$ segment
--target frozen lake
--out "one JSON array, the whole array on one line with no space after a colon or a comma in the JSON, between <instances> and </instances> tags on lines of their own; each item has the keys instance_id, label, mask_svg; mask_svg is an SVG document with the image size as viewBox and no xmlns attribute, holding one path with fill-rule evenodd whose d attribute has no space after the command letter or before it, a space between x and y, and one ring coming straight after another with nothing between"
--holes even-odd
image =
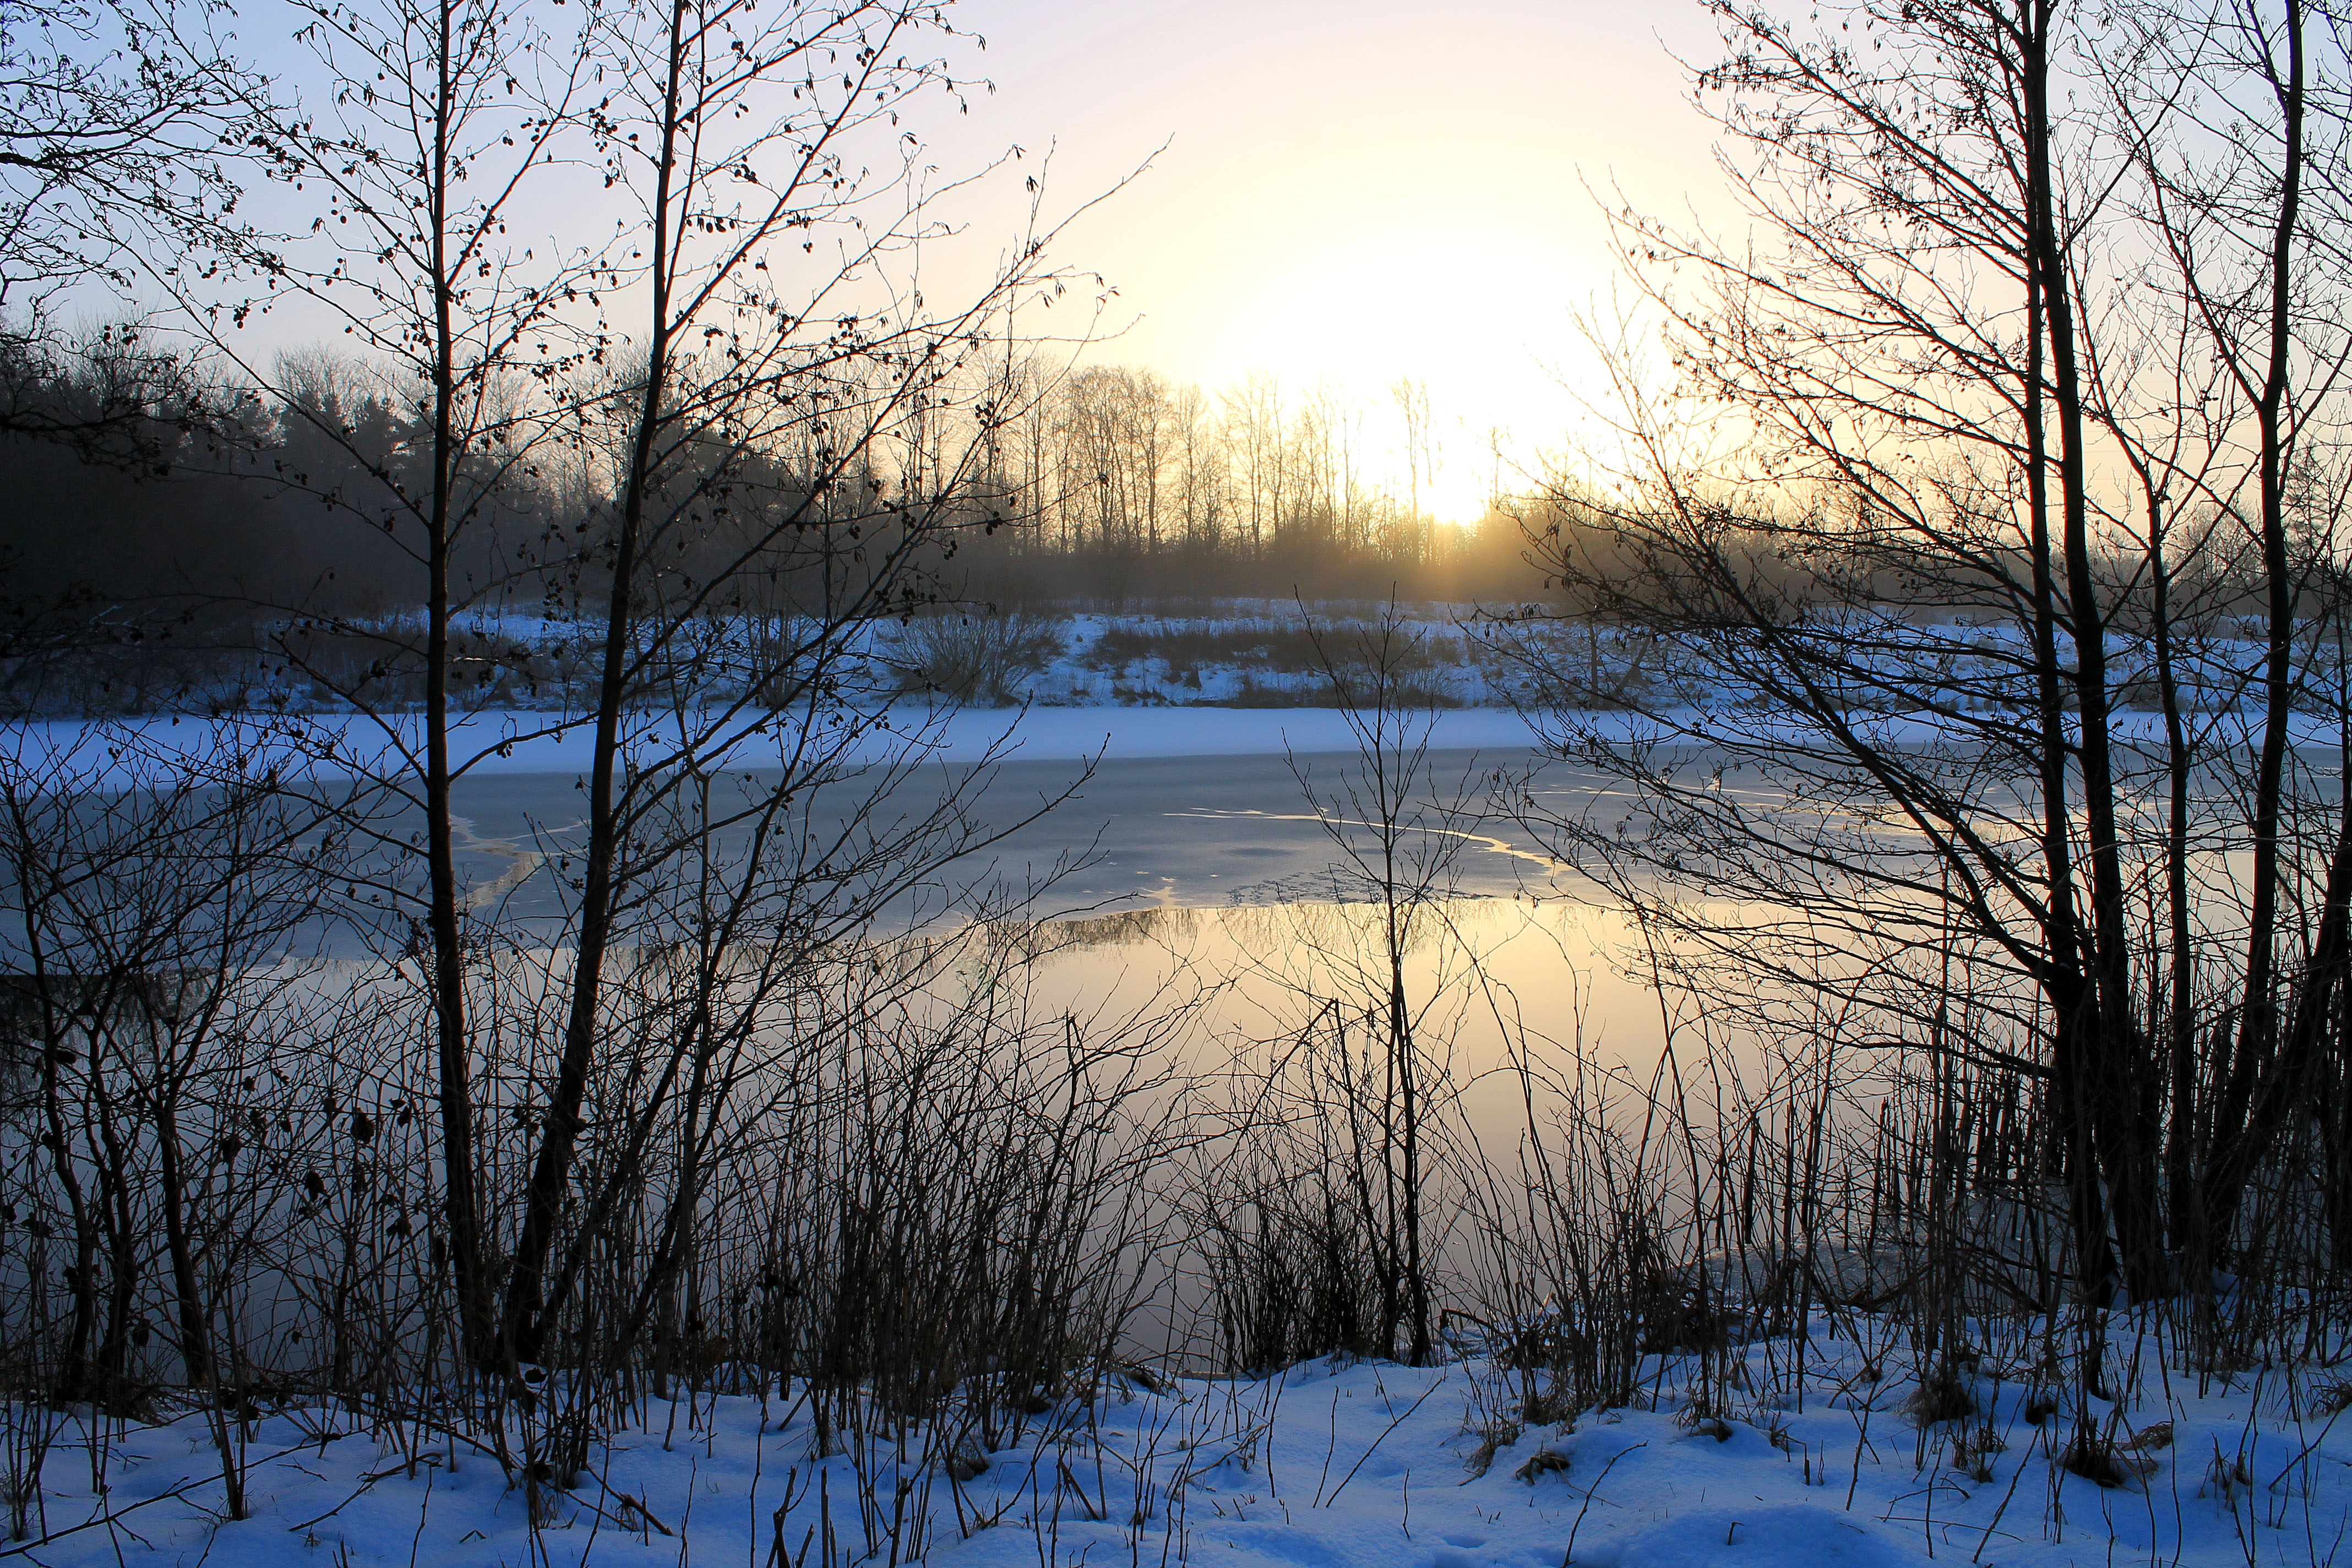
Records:
<instances>
[{"instance_id":1,"label":"frozen lake","mask_svg":"<svg viewBox=\"0 0 2352 1568\"><path fill-rule=\"evenodd\" d=\"M893 714L893 730L922 736L922 757L877 805L871 774L826 787L795 805L795 827L820 840L861 825L920 819L995 752L984 790L966 795L967 832L990 842L940 880L998 896L993 912L1036 930L1020 967L1034 1005L1054 1015L1148 1005L1201 985L1222 987L1213 1020L1218 1031L1265 1039L1284 1035L1300 1001L1362 990L1345 951L1370 934L1360 902L1371 889L1332 872L1371 838L1344 800L1363 768L1342 715L1328 710L1123 709ZM1612 921L1575 901L1576 887L1526 829L1486 812L1494 778L1526 772L1537 760L1526 723L1509 712L1475 709L1433 714L1415 796L1429 831L1407 837L1406 858L1443 857L1428 885L1440 915L1413 939L1416 999L1461 1007L1465 962L1475 953L1493 985L1484 1025L1457 1017L1447 1036L1494 1036L1494 1001L1507 989L1529 1025L1560 1038L1575 1031L1579 1007L1612 1020L1610 1034L1655 1037L1654 1006L1610 974L1622 943ZM524 948L563 945L571 890L564 858L583 844L584 738L531 734L544 715L482 713L453 734L453 754L471 760L453 788L461 886L476 919ZM221 745L214 724L153 721L103 728L60 722L26 727L15 745L100 782L119 748L166 767L176 752L200 757ZM352 720L323 716L246 727L242 744L299 758L329 795L348 788L335 761L383 750L388 737ZM396 952L412 939L405 911L395 910L371 932L348 922L308 923L289 956L336 960ZM887 910L877 935L962 917L944 889L930 888L925 910L905 899ZM1554 764L1538 788L1547 805L1571 808L1592 801L1594 780ZM716 808L756 801L778 775L753 771L713 779ZM387 840L410 839L422 824L413 809L377 819ZM421 857L387 863L388 880L421 893ZM751 833L740 822L718 835L719 863L740 857ZM879 768L900 741L879 734L849 758ZM624 933L625 942L665 929L656 918Z\"/></svg>"},{"instance_id":2,"label":"frozen lake","mask_svg":"<svg viewBox=\"0 0 2352 1568\"><path fill-rule=\"evenodd\" d=\"M1279 1047L1335 1001L1351 1011L1377 1002L1386 983L1378 920L1362 886L1331 875L1346 856L1308 791L1329 805L1362 766L1352 752L1103 756L1090 765L1069 749L1002 763L975 813L982 829L1006 837L963 865L960 875L1013 889L1073 866L1029 907L1027 934L1003 973L1035 1016L1067 1016L1106 1030L1150 1012L1195 1005L1187 1057ZM1439 831L1407 841L1411 854L1447 853L1407 960L1407 984L1422 1035L1463 1085L1489 1080L1481 1123L1511 1123L1517 1090L1494 1079L1517 1042L1557 1047L1580 1039L1619 1060L1653 1060L1662 1036L1655 997L1620 971L1632 945L1622 921L1578 896L1591 889L1553 862L1524 827L1484 813L1493 776L1524 772L1538 759L1524 744L1445 747L1426 754L1421 799L1450 805ZM571 774L500 773L465 781L455 797L469 843L462 869L513 926L559 929L551 860L576 835L580 796ZM1592 800L1596 780L1557 763L1542 773L1538 796L1557 806ZM900 787L888 810L923 810L952 776L946 763ZM818 803L811 816L837 823L854 806L854 791ZM1361 825L1335 824L1360 849L1371 845ZM1015 826L1064 791L1076 792L1038 820Z\"/></svg>"},{"instance_id":3,"label":"frozen lake","mask_svg":"<svg viewBox=\"0 0 2352 1568\"><path fill-rule=\"evenodd\" d=\"M1009 886L1047 877L1057 865L1076 865L1047 892L1035 913L1045 916L1097 912L1142 903L1204 907L1287 902L1311 897L1340 850L1299 777L1328 804L1359 765L1351 753L1106 757L1091 768L1073 758L1017 759L1003 763L975 805L974 823L985 836L1003 839L969 858L961 874L990 872ZM582 801L573 774L497 773L460 781L452 802L464 827L464 873L477 890L497 887L507 916L531 921L553 913L554 893L544 867L524 874L518 857L559 855L577 840ZM1447 831L1464 836L1448 866L1447 885L1465 896L1513 898L1557 892L1550 860L1525 831L1478 813L1447 819ZM1525 768L1533 759L1528 752L1452 749L1430 753L1427 771L1435 795L1481 806L1493 772ZM963 770L942 763L900 785L882 811L892 816L923 811ZM810 815L828 826L848 820L865 806L861 790L851 784L820 795ZM1034 822L1022 823L1067 791L1069 796ZM1360 828L1340 825L1355 842L1368 841Z\"/></svg>"}]
</instances>

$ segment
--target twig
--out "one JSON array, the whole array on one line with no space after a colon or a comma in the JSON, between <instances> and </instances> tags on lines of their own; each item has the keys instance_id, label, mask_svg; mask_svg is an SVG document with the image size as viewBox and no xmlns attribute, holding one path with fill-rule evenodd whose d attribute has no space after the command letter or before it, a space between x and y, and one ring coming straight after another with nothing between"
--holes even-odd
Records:
<instances>
[{"instance_id":1,"label":"twig","mask_svg":"<svg viewBox=\"0 0 2352 1568\"><path fill-rule=\"evenodd\" d=\"M1570 1568L1573 1561L1574 1546L1582 1522L1592 1502L1598 1488L1616 1464L1628 1454L1648 1447L1646 1441L1622 1449L1608 1461L1601 1473L1588 1488L1586 1498L1571 1528L1570 1535L1561 1561L1561 1568Z\"/></svg>"}]
</instances>

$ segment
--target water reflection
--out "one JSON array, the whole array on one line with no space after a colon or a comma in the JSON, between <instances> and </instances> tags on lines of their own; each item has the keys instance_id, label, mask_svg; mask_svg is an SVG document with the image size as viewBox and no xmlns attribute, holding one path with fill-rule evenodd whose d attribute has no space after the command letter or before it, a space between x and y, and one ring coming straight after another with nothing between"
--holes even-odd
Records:
<instances>
[{"instance_id":1,"label":"water reflection","mask_svg":"<svg viewBox=\"0 0 2352 1568\"><path fill-rule=\"evenodd\" d=\"M1302 900L1219 907L1151 906L1076 919L1000 923L986 933L997 984L1013 983L1036 1014L1086 1020L1131 1017L1157 1007L1190 1009L1179 1051L1197 1068L1265 1061L1324 1020L1370 1018L1387 1006L1387 910L1375 902ZM1401 925L1404 987L1419 1053L1464 1096L1464 1110L1481 1136L1513 1137L1524 1118L1518 1067L1543 1073L1562 1069L1574 1050L1611 1066L1641 1067L1654 1059L1663 1039L1658 1004L1645 979L1629 971L1633 930L1619 914L1567 898L1442 898L1412 905Z\"/></svg>"}]
</instances>

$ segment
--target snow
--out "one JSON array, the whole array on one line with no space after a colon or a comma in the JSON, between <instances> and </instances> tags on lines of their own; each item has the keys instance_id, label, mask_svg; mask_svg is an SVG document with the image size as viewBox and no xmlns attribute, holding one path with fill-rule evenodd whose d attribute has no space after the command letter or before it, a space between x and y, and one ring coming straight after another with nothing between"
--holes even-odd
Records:
<instances>
[{"instance_id":1,"label":"snow","mask_svg":"<svg viewBox=\"0 0 2352 1568\"><path fill-rule=\"evenodd\" d=\"M899 703L841 744L840 762L854 765L908 755L955 765L992 757L1040 761L1300 754L1355 752L1358 744L1343 713L1332 709L1108 706L995 709ZM421 721L415 715L315 714L268 718L155 717L122 720L47 720L0 726L0 756L36 778L214 768L226 747L243 756L247 773L273 764L290 775L326 780L406 774L401 751L421 758ZM452 757L465 776L583 774L590 759L590 731L583 721L559 726L547 712L485 710L467 716L451 729ZM1414 735L1425 721L1431 748L1504 752L1541 747L1561 717L1494 708L1426 710L1412 716ZM1773 725L1749 716L1730 726L1716 710L1675 710L1651 716L1613 713L1576 715L1577 734L1623 740L1669 730L1699 745L1716 731L1752 748L1771 736ZM1855 728L1881 745L1923 745L1953 740L1951 726L1931 716L1876 715ZM754 715L730 731L748 744L731 765L757 766L762 747L772 755L786 731L774 715ZM2165 738L2158 714L2116 714L2110 731L2120 743L2155 752ZM2339 738L2332 720L2296 714L2291 721L2291 744L2315 752L2335 751ZM675 739L658 716L632 716L640 758L659 756ZM763 741L749 732L757 722L779 739ZM702 755L718 751L706 737Z\"/></svg>"},{"instance_id":2,"label":"snow","mask_svg":"<svg viewBox=\"0 0 2352 1568\"><path fill-rule=\"evenodd\" d=\"M1676 1390L1690 1363L1656 1364L1659 1408L1587 1412L1572 1422L1520 1426L1488 1414L1514 1404L1519 1375L1474 1359L1426 1370L1327 1358L1261 1380L1149 1379L1111 1373L1006 1436L977 1476L968 1458L952 1476L922 1435L817 1459L804 1404L734 1395L646 1402L636 1425L597 1450L575 1490L546 1492L544 1528L532 1530L526 1490L482 1450L426 1436L409 1453L346 1411L287 1410L255 1422L247 1460L251 1518L226 1522L207 1426L196 1414L127 1433L103 1495L94 1492L82 1422L63 1417L43 1476L47 1542L0 1546L51 1568L138 1563L246 1565L772 1563L820 1563L829 1517L842 1564L866 1557L984 1568L1195 1562L1257 1568L1552 1568L1567 1560L1601 1568L1898 1568L1925 1563L2258 1565L2331 1562L2352 1528L2352 1436L2309 1386L2276 1367L2199 1394L2194 1377L2158 1372L2151 1336L2137 1399L2093 1412L2147 1459L2144 1480L2106 1490L2052 1465L2069 1418L2031 1422L2026 1367L1981 1366L1968 1435L1997 1434L1998 1447L1973 1473L1952 1450L1962 1423L1918 1430L1900 1412L1912 1387L1899 1375L1866 1379L1850 1317L1835 1339L1821 1322L1800 1389L1786 1340L1746 1348L1747 1407L1727 1421L1696 1419ZM894 1500L904 1500L898 1552L887 1538Z\"/></svg>"},{"instance_id":3,"label":"snow","mask_svg":"<svg viewBox=\"0 0 2352 1568\"><path fill-rule=\"evenodd\" d=\"M940 709L901 703L887 712L887 728L868 729L846 744L845 762L872 762L900 754L909 745L945 763L975 763L993 753L1042 762L1089 757L1139 758L1353 752L1356 742L1341 713L1329 709L1107 708ZM403 732L391 738L375 719L330 714L267 721L198 718L37 721L0 731L0 750L37 777L106 769L135 758L155 766L218 755L223 742L312 778L348 777L363 766L396 773L399 745L421 755L417 720L395 718ZM452 728L452 754L467 775L577 773L589 764L590 732L584 724L551 730L545 713L490 710L473 714ZM1481 750L1525 749L1538 743L1529 723L1508 710L1443 710L1428 714L1432 746ZM650 725L639 734L656 748L663 735Z\"/></svg>"},{"instance_id":4,"label":"snow","mask_svg":"<svg viewBox=\"0 0 2352 1568\"><path fill-rule=\"evenodd\" d=\"M1347 664L1381 636L1385 609L1242 602L1213 615L968 616L851 627L839 669L849 707L824 721L847 725L843 761L873 761L913 748L946 762L973 761L1009 742L1027 760L1234 755L1353 750L1321 659ZM1404 697L1435 714L1434 746L1517 750L1538 743L1538 728L1596 738L1661 734L1769 745L1783 726L1734 671L1702 673L1664 646L1616 629L1556 622L1481 623L1473 605L1418 605L1394 611ZM176 693L183 710L103 721L58 716L7 724L1 742L30 767L95 768L113 751L147 752L158 764L211 754L220 735L237 736L259 761L323 778L408 773L397 753L421 752L421 719L388 687L379 713L362 714L281 670L281 685ZM2024 651L2016 627L1874 619L1848 646L1830 625L1814 632L1871 680L1853 693L1852 722L1884 742L1979 744L2016 688ZM524 616L483 619L472 628L516 665L475 695L482 705L458 725L453 747L467 773L578 774L588 752L582 626ZM2177 655L2194 740L2201 745L2241 743L2263 722L2256 672L2267 652L2244 626L2226 624ZM796 718L746 700L756 628L726 621L705 628L708 659L688 673L688 721L789 734ZM961 706L925 697L921 627L1030 649L1000 686L1023 706ZM1541 693L1499 648L1522 637L1554 668L1583 671L1649 717L1617 710L1541 714ZM2108 653L2120 708L2110 721L2121 743L2153 754L2165 737L2149 696L2147 648L2117 632ZM2295 746L2335 749L2341 734L2324 700L2330 673L2312 648L2303 658L2316 700L2292 719ZM632 713L642 757L665 754L662 712ZM1917 691L1940 691L1967 712L1906 712L1895 706Z\"/></svg>"},{"instance_id":5,"label":"snow","mask_svg":"<svg viewBox=\"0 0 2352 1568\"><path fill-rule=\"evenodd\" d=\"M1329 709L1107 708L1034 708L1020 715L1014 733L1023 759L1056 760L1093 755L1097 750L1113 758L1302 753L1355 751L1357 742L1341 712ZM1505 709L1440 710L1427 714L1433 748L1523 749L1538 743L1534 731L1520 716ZM948 757L975 753L1006 731L1014 716L1002 711L966 710L951 717L946 730Z\"/></svg>"}]
</instances>

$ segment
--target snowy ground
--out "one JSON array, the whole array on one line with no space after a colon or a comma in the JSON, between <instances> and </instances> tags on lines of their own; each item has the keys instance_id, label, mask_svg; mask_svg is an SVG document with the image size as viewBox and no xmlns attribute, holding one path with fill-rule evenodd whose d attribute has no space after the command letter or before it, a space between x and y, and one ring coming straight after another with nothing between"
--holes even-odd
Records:
<instances>
[{"instance_id":1,"label":"snowy ground","mask_svg":"<svg viewBox=\"0 0 2352 1568\"><path fill-rule=\"evenodd\" d=\"M867 728L846 747L841 762L874 762L914 752L950 764L979 762L991 755L1025 760L1279 755L1354 752L1358 739L1337 710L1133 707L937 708L908 701L888 710L886 727ZM137 758L152 767L218 758L226 744L257 767L274 760L288 773L317 777L399 774L401 748L421 756L421 721L415 715L313 715L258 719L154 718L107 721L48 720L0 726L0 754L39 774L97 771ZM466 775L579 773L589 762L589 733L583 721L554 722L549 714L527 710L484 710L464 716L451 731L452 752ZM1507 708L1426 710L1430 747L1505 752L1542 743L1528 717ZM1882 744L1925 744L1948 737L1948 728L1930 719L1886 714L1868 727ZM2164 738L2158 715L2117 714L2110 732L2127 742L2155 748ZM2292 721L2294 745L2332 751L2339 737L2332 720L2298 714ZM1646 734L1655 726L1647 718L1609 713L1587 721L1596 733ZM650 754L673 742L657 713L646 719L637 736ZM785 731L772 715L741 719L739 727L764 726L772 752ZM1694 709L1663 716L1705 734L1710 714ZM1766 727L1751 718L1739 730L1751 742ZM739 754L756 766L757 747Z\"/></svg>"},{"instance_id":2,"label":"snowy ground","mask_svg":"<svg viewBox=\"0 0 2352 1568\"><path fill-rule=\"evenodd\" d=\"M1376 649L1390 665L1391 693L1408 708L1507 711L1545 698L1533 668L1575 681L1598 711L1743 712L1759 700L1741 676L1694 662L1661 640L1617 627L1572 621L1496 622L1472 605L1380 605L1230 601L1210 615L992 612L980 605L835 630L842 643L830 672L860 711L946 701L982 710L1313 710L1335 705L1331 671L1360 670ZM1851 663L1853 710L1895 720L1925 690L1947 708L1940 723L2012 711L2030 658L2015 627L1874 620L1855 627L1816 627L1824 653ZM592 709L601 625L512 616L466 621L455 661L461 705L527 731ZM45 680L40 714L302 716L362 723L335 683L316 684L290 666L233 661L206 674L89 670L79 685L68 668ZM657 679L686 693L688 708L767 714L774 648L819 637L802 622L698 622ZM2232 733L2259 705L2259 673L2268 650L2256 627L2230 622L2174 650L2174 671L2195 731L2215 723ZM2112 687L2125 722L2158 730L2151 647L2112 627L2107 652ZM422 628L396 617L359 626L354 643L318 657L360 660L340 679L355 680L388 643L415 645ZM371 678L369 708L393 717L421 709L424 692L412 666ZM2312 644L2297 655L2312 691L2306 722L2325 730L2331 662Z\"/></svg>"},{"instance_id":3,"label":"snowy ground","mask_svg":"<svg viewBox=\"0 0 2352 1568\"><path fill-rule=\"evenodd\" d=\"M967 709L938 711L912 703L854 742L845 761L877 761L901 753L911 742L943 763L976 763L992 752L1028 761L1059 761L1104 755L1119 758L1300 754L1356 750L1356 740L1338 710L1114 708ZM192 719L121 721L103 726L86 721L37 721L0 730L0 751L35 772L96 769L132 754L163 763L175 755L205 758L226 740L313 776L344 776L355 769L398 772L395 748L378 721L341 715L317 715L263 723ZM589 762L590 736L585 728L553 729L541 713L486 712L469 715L453 729L451 749L467 774L563 774L583 772ZM1534 746L1537 737L1524 719L1507 710L1442 710L1429 715L1432 747L1504 751ZM404 716L402 742L417 750L421 732ZM646 731L654 744L661 739L656 720Z\"/></svg>"},{"instance_id":4,"label":"snowy ground","mask_svg":"<svg viewBox=\"0 0 2352 1568\"><path fill-rule=\"evenodd\" d=\"M289 1411L255 1423L249 1453L250 1518L227 1523L207 1429L197 1416L130 1432L97 1495L80 1426L67 1419L47 1458L33 1540L0 1546L37 1564L576 1564L927 1562L980 1568L1193 1562L1279 1568L1549 1568L1569 1562L1603 1568L1873 1568L1935 1562L2009 1564L2332 1564L2352 1532L2352 1424L2342 1421L2343 1384L2267 1370L2199 1393L2195 1378L2158 1370L2149 1341L2137 1401L2094 1409L2136 1480L2105 1489L2052 1465L2069 1419L2032 1420L2031 1384L1987 1359L1974 1382L1978 1415L1922 1429L1901 1411L1914 1387L1894 1373L1870 1379L1850 1321L1839 1340L1818 1336L1801 1380L1786 1340L1749 1347L1746 1383L1766 1395L1741 1420L1695 1419L1666 1369L1657 1409L1590 1413L1569 1424L1525 1424L1495 1415L1517 1380L1475 1361L1421 1372L1386 1363L1308 1363L1263 1381L1183 1381L1153 1390L1113 1375L1092 1399L1066 1398L978 1465L894 1460L887 1445L817 1462L804 1411L734 1396L646 1405L642 1426L599 1450L578 1490L550 1495L545 1528L531 1529L525 1491L480 1452L427 1439L415 1462L348 1415Z\"/></svg>"},{"instance_id":5,"label":"snowy ground","mask_svg":"<svg viewBox=\"0 0 2352 1568\"><path fill-rule=\"evenodd\" d=\"M1381 619L1363 606L1315 606L1310 618L1292 604L1236 605L1236 613L1208 616L1078 614L1045 621L1053 649L1020 681L1020 695L1040 706L1318 707L1332 702L1325 658L1344 666ZM1507 707L1512 689L1503 672L1464 631L1477 619L1475 607L1434 605L1398 616L1394 623L1409 665L1402 678L1406 690L1427 704L1444 707Z\"/></svg>"}]
</instances>

